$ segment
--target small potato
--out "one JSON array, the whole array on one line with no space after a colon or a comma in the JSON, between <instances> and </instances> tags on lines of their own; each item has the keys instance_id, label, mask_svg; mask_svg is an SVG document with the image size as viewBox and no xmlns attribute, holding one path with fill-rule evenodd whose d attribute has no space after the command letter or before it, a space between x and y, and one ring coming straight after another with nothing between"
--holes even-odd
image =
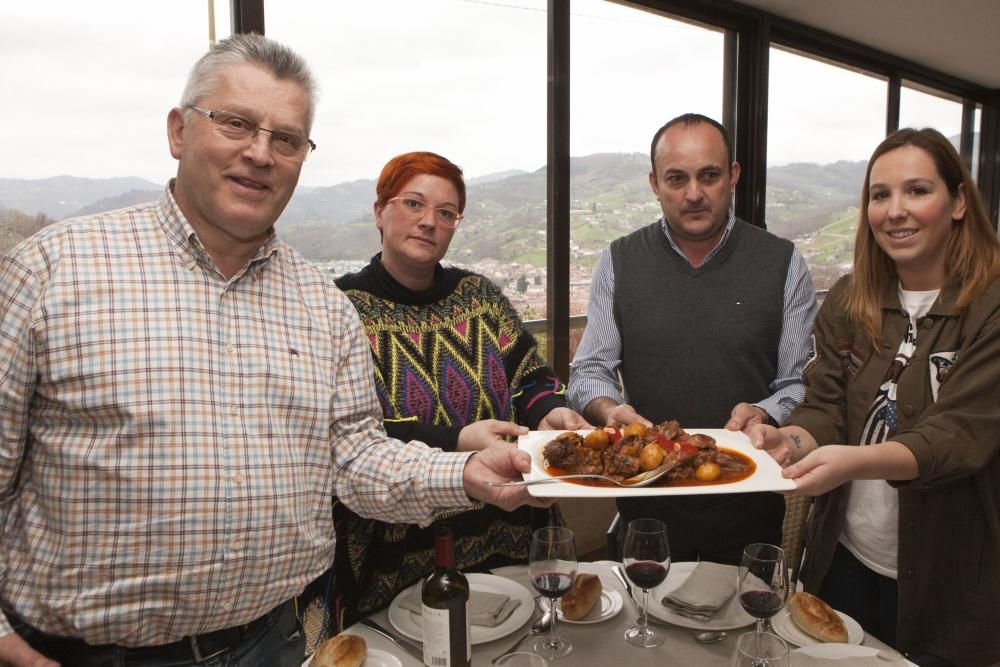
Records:
<instances>
[{"instance_id":1,"label":"small potato","mask_svg":"<svg viewBox=\"0 0 1000 667\"><path fill-rule=\"evenodd\" d=\"M633 435L641 438L645 438L648 432L648 429L646 425L640 422L636 422L625 426L622 430L622 435L625 436Z\"/></svg>"},{"instance_id":2,"label":"small potato","mask_svg":"<svg viewBox=\"0 0 1000 667\"><path fill-rule=\"evenodd\" d=\"M584 446L596 450L603 450L609 443L609 437L607 432L602 429L596 429L587 435L584 439Z\"/></svg>"},{"instance_id":3,"label":"small potato","mask_svg":"<svg viewBox=\"0 0 1000 667\"><path fill-rule=\"evenodd\" d=\"M651 470L659 466L664 461L664 453L662 447L657 443L651 443L644 446L640 453L640 465L643 471Z\"/></svg>"},{"instance_id":4,"label":"small potato","mask_svg":"<svg viewBox=\"0 0 1000 667\"><path fill-rule=\"evenodd\" d=\"M721 474L721 469L719 465L715 463L710 462L700 465L695 472L695 476L698 481L709 482L717 480Z\"/></svg>"}]
</instances>

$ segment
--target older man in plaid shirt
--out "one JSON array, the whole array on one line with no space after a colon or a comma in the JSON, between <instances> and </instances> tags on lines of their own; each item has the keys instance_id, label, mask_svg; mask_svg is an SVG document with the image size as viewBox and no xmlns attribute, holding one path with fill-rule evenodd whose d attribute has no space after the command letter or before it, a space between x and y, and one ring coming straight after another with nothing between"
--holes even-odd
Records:
<instances>
[{"instance_id":1,"label":"older man in plaid shirt","mask_svg":"<svg viewBox=\"0 0 1000 667\"><path fill-rule=\"evenodd\" d=\"M0 664L301 665L303 641L291 600L333 561L332 493L360 514L398 522L429 523L438 512L483 500L508 508L531 501L524 491L496 491L482 482L515 477L530 466L525 454L500 446L470 455L389 440L382 428L367 340L353 308L328 277L275 237L273 226L295 188L304 159L316 146L308 136L313 116L313 81L304 63L290 50L258 35L239 35L221 42L194 66L180 106L168 113L169 148L179 163L177 176L154 203L55 224L22 243L0 265Z\"/></svg>"}]
</instances>

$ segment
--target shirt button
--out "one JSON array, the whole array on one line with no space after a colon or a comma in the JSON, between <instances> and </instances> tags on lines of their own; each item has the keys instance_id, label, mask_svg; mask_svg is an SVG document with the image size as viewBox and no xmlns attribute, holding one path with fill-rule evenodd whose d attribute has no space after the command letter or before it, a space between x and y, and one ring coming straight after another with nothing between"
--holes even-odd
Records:
<instances>
[{"instance_id":1,"label":"shirt button","mask_svg":"<svg viewBox=\"0 0 1000 667\"><path fill-rule=\"evenodd\" d=\"M912 578L914 575L914 569L910 568L906 570L906 574L907 578Z\"/></svg>"},{"instance_id":2,"label":"shirt button","mask_svg":"<svg viewBox=\"0 0 1000 667\"><path fill-rule=\"evenodd\" d=\"M231 544L231 548L235 553L241 550L243 545L242 541L238 539L234 539Z\"/></svg>"},{"instance_id":3,"label":"shirt button","mask_svg":"<svg viewBox=\"0 0 1000 667\"><path fill-rule=\"evenodd\" d=\"M232 416L239 416L239 407L237 406L232 406L230 411Z\"/></svg>"},{"instance_id":4,"label":"shirt button","mask_svg":"<svg viewBox=\"0 0 1000 667\"><path fill-rule=\"evenodd\" d=\"M240 473L234 473L232 477L232 483L237 486L241 485L244 481L244 476Z\"/></svg>"},{"instance_id":5,"label":"shirt button","mask_svg":"<svg viewBox=\"0 0 1000 667\"><path fill-rule=\"evenodd\" d=\"M922 320L920 327L924 329L929 329L934 326L934 322L932 318L927 317Z\"/></svg>"},{"instance_id":6,"label":"shirt button","mask_svg":"<svg viewBox=\"0 0 1000 667\"><path fill-rule=\"evenodd\" d=\"M914 413L913 405L907 404L903 406L901 410L904 415L908 417L912 416Z\"/></svg>"},{"instance_id":7,"label":"shirt button","mask_svg":"<svg viewBox=\"0 0 1000 667\"><path fill-rule=\"evenodd\" d=\"M227 612L231 610L234 604L230 601L224 601L221 605L222 610L227 611Z\"/></svg>"}]
</instances>

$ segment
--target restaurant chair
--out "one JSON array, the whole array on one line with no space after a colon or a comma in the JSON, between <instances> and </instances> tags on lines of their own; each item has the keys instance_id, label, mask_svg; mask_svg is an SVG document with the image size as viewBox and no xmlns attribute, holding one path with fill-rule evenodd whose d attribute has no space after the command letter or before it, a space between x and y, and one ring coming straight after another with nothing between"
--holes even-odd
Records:
<instances>
[{"instance_id":1,"label":"restaurant chair","mask_svg":"<svg viewBox=\"0 0 1000 667\"><path fill-rule=\"evenodd\" d=\"M813 496L796 496L790 495L785 497L785 503L786 507L782 530L782 548L785 552L786 564L789 569L791 582L793 591L799 579L801 565L803 558L806 536L807 525L813 502Z\"/></svg>"}]
</instances>

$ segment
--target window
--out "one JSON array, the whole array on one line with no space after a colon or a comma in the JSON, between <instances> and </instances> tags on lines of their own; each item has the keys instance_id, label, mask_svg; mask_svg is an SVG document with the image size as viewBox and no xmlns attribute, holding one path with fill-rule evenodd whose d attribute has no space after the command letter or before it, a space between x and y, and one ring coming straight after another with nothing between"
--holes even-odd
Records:
<instances>
[{"instance_id":1,"label":"window","mask_svg":"<svg viewBox=\"0 0 1000 667\"><path fill-rule=\"evenodd\" d=\"M165 5L121 0L87 3L69 0L52 0L44 2L8 2L0 5L0 51L5 65L0 70L0 90L4 91L4 116L0 131L4 159L0 167L0 252L49 222L85 212L115 208L156 198L176 169L166 141L166 115L179 101L190 67L209 47L209 14L205 0L184 0ZM216 2L216 38L223 38L231 32L228 2Z\"/></svg>"},{"instance_id":2,"label":"window","mask_svg":"<svg viewBox=\"0 0 1000 667\"><path fill-rule=\"evenodd\" d=\"M793 240L807 261L817 290L827 289L850 268L861 191L868 157L885 135L886 83L881 79L778 48L771 48L770 53L767 160L768 164L765 213L768 230Z\"/></svg>"},{"instance_id":3,"label":"window","mask_svg":"<svg viewBox=\"0 0 1000 667\"><path fill-rule=\"evenodd\" d=\"M686 112L698 112L722 121L724 33L652 13L598 0L573 0L571 18L571 212L570 314L586 314L592 273L600 252L617 238L657 220L662 214L648 183L650 142L657 129L670 119ZM579 336L571 336L571 357Z\"/></svg>"},{"instance_id":4,"label":"window","mask_svg":"<svg viewBox=\"0 0 1000 667\"><path fill-rule=\"evenodd\" d=\"M464 169L468 190L466 215L443 262L481 272L502 287L521 312L531 317L544 316L545 227L546 95L546 3L542 0L517 0L501 3L469 3L452 0L375 0L347 3L306 0L295 3L267 2L265 22L268 36L293 46L310 64L322 88L312 134L319 147L304 166L299 188L281 220L283 237L310 258L338 274L359 269L379 250L379 238L372 216L376 180L384 164L395 155L414 150L429 150L443 155Z\"/></svg>"}]
</instances>

